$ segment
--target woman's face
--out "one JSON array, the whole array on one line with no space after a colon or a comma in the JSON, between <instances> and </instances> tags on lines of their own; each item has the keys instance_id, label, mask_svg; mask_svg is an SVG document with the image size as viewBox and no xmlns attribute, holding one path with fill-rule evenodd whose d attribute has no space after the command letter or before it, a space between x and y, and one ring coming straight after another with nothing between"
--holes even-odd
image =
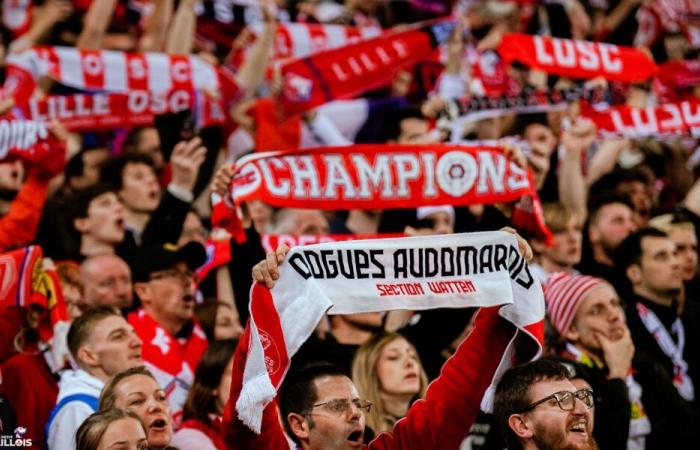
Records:
<instances>
[{"instance_id":1,"label":"woman's face","mask_svg":"<svg viewBox=\"0 0 700 450\"><path fill-rule=\"evenodd\" d=\"M421 366L415 350L405 339L399 337L388 343L381 351L377 364L377 374L382 392L391 395L408 395L412 396L418 394L421 388L420 371Z\"/></svg>"},{"instance_id":2,"label":"woman's face","mask_svg":"<svg viewBox=\"0 0 700 450\"><path fill-rule=\"evenodd\" d=\"M234 312L228 305L219 305L217 308L214 331L214 336L216 340L219 340L235 338L235 339L239 338L243 331L243 329L238 318Z\"/></svg>"},{"instance_id":3,"label":"woman's face","mask_svg":"<svg viewBox=\"0 0 700 450\"><path fill-rule=\"evenodd\" d=\"M146 429L149 448L163 448L170 444L172 436L172 421L169 404L165 393L154 379L145 375L137 374L124 379L114 388L115 402L115 407L135 413L142 421Z\"/></svg>"},{"instance_id":4,"label":"woman's face","mask_svg":"<svg viewBox=\"0 0 700 450\"><path fill-rule=\"evenodd\" d=\"M226 403L229 397L231 384L232 370L233 358L231 358L221 378L220 383L215 393L217 397L216 405L219 414L223 415Z\"/></svg>"},{"instance_id":5,"label":"woman's face","mask_svg":"<svg viewBox=\"0 0 700 450\"><path fill-rule=\"evenodd\" d=\"M148 448L147 438L142 425L136 419L127 417L111 423L105 431L96 450L144 450Z\"/></svg>"}]
</instances>

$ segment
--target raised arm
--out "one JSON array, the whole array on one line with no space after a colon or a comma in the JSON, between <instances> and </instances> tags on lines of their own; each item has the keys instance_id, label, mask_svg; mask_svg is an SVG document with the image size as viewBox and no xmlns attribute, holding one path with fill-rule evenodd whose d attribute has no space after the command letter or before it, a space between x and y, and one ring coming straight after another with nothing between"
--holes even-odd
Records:
<instances>
[{"instance_id":1,"label":"raised arm","mask_svg":"<svg viewBox=\"0 0 700 450\"><path fill-rule=\"evenodd\" d=\"M164 46L169 23L172 17L173 5L173 0L154 0L152 9L149 16L145 19L144 32L139 42L139 51L144 52L158 52L162 51ZM178 9L182 9L183 3L187 3L191 0L182 0ZM190 53L188 51L181 53Z\"/></svg>"},{"instance_id":2,"label":"raised arm","mask_svg":"<svg viewBox=\"0 0 700 450\"><path fill-rule=\"evenodd\" d=\"M76 48L90 50L99 50L114 12L118 0L94 0L91 5L85 17L82 31L76 44Z\"/></svg>"},{"instance_id":3,"label":"raised arm","mask_svg":"<svg viewBox=\"0 0 700 450\"><path fill-rule=\"evenodd\" d=\"M173 18L172 23L167 35L167 39L165 45L165 52L171 54L187 54L191 52L194 39L196 23L195 10L196 0L181 0Z\"/></svg>"}]
</instances>

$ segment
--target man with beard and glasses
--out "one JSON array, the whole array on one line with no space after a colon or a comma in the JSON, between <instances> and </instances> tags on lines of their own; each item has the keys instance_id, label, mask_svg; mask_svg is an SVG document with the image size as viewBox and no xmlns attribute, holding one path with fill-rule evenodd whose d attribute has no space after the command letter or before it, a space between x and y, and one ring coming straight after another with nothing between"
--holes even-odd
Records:
<instances>
[{"instance_id":1,"label":"man with beard and glasses","mask_svg":"<svg viewBox=\"0 0 700 450\"><path fill-rule=\"evenodd\" d=\"M178 423L188 391L194 379L194 372L200 358L207 346L206 336L194 317L195 295L194 271L206 261L206 253L204 247L196 242L190 242L179 249L174 244L164 244L159 246L143 247L132 265L134 289L142 307L129 315L128 319L143 341L143 358L146 365L167 394L175 422Z\"/></svg>"},{"instance_id":2,"label":"man with beard and glasses","mask_svg":"<svg viewBox=\"0 0 700 450\"><path fill-rule=\"evenodd\" d=\"M626 306L627 319L635 347L640 349L662 365L683 398L694 403L697 409L700 385L700 337L698 326L700 322L700 311L697 302L682 302L683 276L676 246L665 232L652 228L645 228L627 238L620 247L618 257L618 266L624 269L635 293Z\"/></svg>"},{"instance_id":3,"label":"man with beard and glasses","mask_svg":"<svg viewBox=\"0 0 700 450\"><path fill-rule=\"evenodd\" d=\"M634 347L625 319L623 307L613 287L602 279L588 276L558 273L551 276L544 288L547 310L553 327L562 338L560 347L555 349L570 366L578 365L577 372L583 373L595 392L596 403L602 406L596 411L594 434L600 450L629 449L685 449L693 447L692 424L695 418L688 404L680 397L668 376L660 366Z\"/></svg>"},{"instance_id":4,"label":"man with beard and glasses","mask_svg":"<svg viewBox=\"0 0 700 450\"><path fill-rule=\"evenodd\" d=\"M593 420L594 392L588 388L577 389L571 381L569 373L562 364L549 360L539 360L514 367L505 372L496 389L494 405L494 414L498 423L502 428L509 450L597 450L592 434Z\"/></svg>"}]
</instances>

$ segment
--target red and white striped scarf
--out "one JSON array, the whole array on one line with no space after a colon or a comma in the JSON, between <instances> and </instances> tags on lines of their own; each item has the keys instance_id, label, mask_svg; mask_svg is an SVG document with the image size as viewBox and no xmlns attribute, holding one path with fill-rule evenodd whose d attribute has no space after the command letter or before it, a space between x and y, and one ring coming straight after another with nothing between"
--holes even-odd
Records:
<instances>
[{"instance_id":1,"label":"red and white striped scarf","mask_svg":"<svg viewBox=\"0 0 700 450\"><path fill-rule=\"evenodd\" d=\"M265 406L275 397L289 366L290 359L313 331L324 314L346 314L383 311L398 309L423 310L445 307L459 308L503 305L499 312L502 317L514 324L537 349L527 357L535 358L540 355L543 339L544 302L540 284L532 275L520 253L515 237L505 232L488 232L411 238L340 242L298 247L291 250L279 269L280 276L271 290L255 282L251 290L250 348L243 375L243 386L236 405L239 417L253 431L260 433L262 413ZM489 409L494 386L511 364L514 349L512 340L503 356L492 383L482 402L482 408Z\"/></svg>"}]
</instances>

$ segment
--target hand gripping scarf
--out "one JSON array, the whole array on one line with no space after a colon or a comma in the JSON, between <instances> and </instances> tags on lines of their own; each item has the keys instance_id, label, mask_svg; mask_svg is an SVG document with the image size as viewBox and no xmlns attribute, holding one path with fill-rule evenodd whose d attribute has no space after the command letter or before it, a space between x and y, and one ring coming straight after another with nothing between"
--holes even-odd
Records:
<instances>
[{"instance_id":1,"label":"hand gripping scarf","mask_svg":"<svg viewBox=\"0 0 700 450\"><path fill-rule=\"evenodd\" d=\"M239 417L253 431L260 433L263 408L275 397L289 367L290 359L313 331L324 314L348 314L402 309L423 310L448 307L453 308L502 305L499 315L514 324L532 345L527 357L539 357L543 340L544 301L541 287L519 252L515 236L504 232L477 233L379 240L337 242L293 248L279 268L280 277L271 290L256 282L251 289L250 314L251 347L244 370L242 391L235 406ZM482 400L482 408L490 410L495 385L512 360L515 336L504 353L489 389Z\"/></svg>"},{"instance_id":2,"label":"hand gripping scarf","mask_svg":"<svg viewBox=\"0 0 700 450\"><path fill-rule=\"evenodd\" d=\"M535 36L508 32L504 37L497 50L507 64L517 61L534 69L571 78L588 79L603 76L609 81L643 81L655 75L658 69L655 63L641 51L634 48L622 47L611 44Z\"/></svg>"}]
</instances>

